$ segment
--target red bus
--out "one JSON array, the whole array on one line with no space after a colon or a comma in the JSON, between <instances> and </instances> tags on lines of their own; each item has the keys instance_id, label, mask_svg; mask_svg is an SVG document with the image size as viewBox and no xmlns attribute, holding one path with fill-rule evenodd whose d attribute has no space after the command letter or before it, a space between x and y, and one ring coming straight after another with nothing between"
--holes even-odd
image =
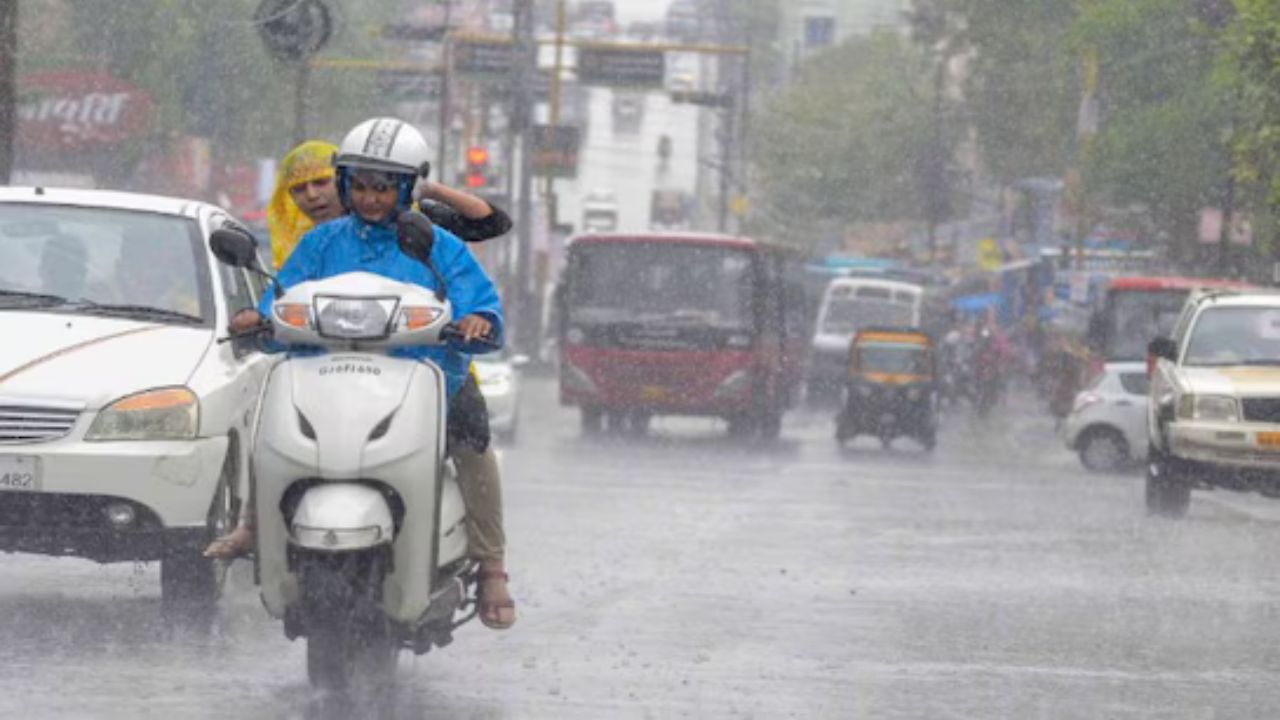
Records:
<instances>
[{"instance_id":1,"label":"red bus","mask_svg":"<svg viewBox=\"0 0 1280 720\"><path fill-rule=\"evenodd\" d=\"M584 432L593 433L605 428L643 433L654 415L712 416L727 419L731 433L777 437L784 411L797 400L809 330L800 255L787 248L742 237L688 233L652 233L644 234L592 234L575 237L568 243L565 269L557 292L560 359L560 396L562 404L580 407Z\"/></svg>"},{"instance_id":2,"label":"red bus","mask_svg":"<svg viewBox=\"0 0 1280 720\"><path fill-rule=\"evenodd\" d=\"M1091 318L1088 333L1088 340L1095 364L1118 361L1141 361L1146 358L1147 344L1156 337L1169 334L1189 294L1195 289L1208 288L1241 288L1252 287L1249 283L1233 280L1168 276L1115 277L1109 282L1102 306Z\"/></svg>"}]
</instances>

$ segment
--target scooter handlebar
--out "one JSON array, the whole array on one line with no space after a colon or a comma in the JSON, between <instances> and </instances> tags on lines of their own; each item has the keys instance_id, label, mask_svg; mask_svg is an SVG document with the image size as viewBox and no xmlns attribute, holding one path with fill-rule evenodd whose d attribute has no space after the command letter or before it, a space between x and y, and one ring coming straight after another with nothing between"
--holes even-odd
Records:
<instances>
[{"instance_id":1,"label":"scooter handlebar","mask_svg":"<svg viewBox=\"0 0 1280 720\"><path fill-rule=\"evenodd\" d=\"M482 345L494 349L498 349L502 346L490 335L474 338L469 341L466 338L464 333L456 323L449 323L442 328L440 332L440 338L446 341L460 343L472 343Z\"/></svg>"}]
</instances>

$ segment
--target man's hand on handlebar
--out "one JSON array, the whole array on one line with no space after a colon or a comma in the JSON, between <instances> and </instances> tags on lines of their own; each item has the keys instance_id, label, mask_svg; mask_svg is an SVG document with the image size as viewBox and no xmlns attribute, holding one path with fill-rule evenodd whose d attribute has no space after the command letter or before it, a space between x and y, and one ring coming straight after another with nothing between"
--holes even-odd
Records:
<instances>
[{"instance_id":1,"label":"man's hand on handlebar","mask_svg":"<svg viewBox=\"0 0 1280 720\"><path fill-rule=\"evenodd\" d=\"M467 343L479 340L488 340L493 330L492 324L486 319L480 315L472 314L465 317L456 323L459 330L462 336L462 341Z\"/></svg>"},{"instance_id":2,"label":"man's hand on handlebar","mask_svg":"<svg viewBox=\"0 0 1280 720\"><path fill-rule=\"evenodd\" d=\"M239 311L231 318L228 329L233 334L243 333L253 329L261 325L264 321L263 316L255 309L247 308Z\"/></svg>"}]
</instances>

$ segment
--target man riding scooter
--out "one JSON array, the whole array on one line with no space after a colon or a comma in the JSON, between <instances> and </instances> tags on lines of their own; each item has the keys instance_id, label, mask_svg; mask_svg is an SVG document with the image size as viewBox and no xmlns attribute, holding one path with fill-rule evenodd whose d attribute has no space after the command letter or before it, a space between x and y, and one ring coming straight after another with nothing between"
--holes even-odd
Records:
<instances>
[{"instance_id":1,"label":"man riding scooter","mask_svg":"<svg viewBox=\"0 0 1280 720\"><path fill-rule=\"evenodd\" d=\"M304 236L281 269L278 282L284 287L354 271L364 271L437 290L438 281L420 262L401 253L396 222L404 213L412 212L412 191L417 178L427 172L429 154L425 140L412 126L392 118L376 118L360 124L346 136L334 161L339 198L348 215L315 228ZM501 337L502 315L495 287L461 241L452 234L436 226L434 260L461 319L457 323L465 339L462 347L405 348L397 353L432 360L446 372L449 397L454 399L466 380L471 352L485 349L472 342L492 335ZM504 629L514 623L514 602L509 597L502 548L491 548L493 535L501 536L501 497L495 472L467 478L464 462L460 484L471 525L472 544L484 546L476 558L480 563L480 619L489 627ZM275 298L269 291L256 311L242 311L231 321L232 332L243 332L256 326ZM452 438L455 453L483 453L488 448L466 447L469 438Z\"/></svg>"}]
</instances>

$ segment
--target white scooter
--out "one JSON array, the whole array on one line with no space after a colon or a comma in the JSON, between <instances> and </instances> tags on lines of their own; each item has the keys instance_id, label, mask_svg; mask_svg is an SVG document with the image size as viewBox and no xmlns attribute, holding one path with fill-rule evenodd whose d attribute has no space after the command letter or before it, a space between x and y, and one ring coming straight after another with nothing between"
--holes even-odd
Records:
<instances>
[{"instance_id":1,"label":"white scooter","mask_svg":"<svg viewBox=\"0 0 1280 720\"><path fill-rule=\"evenodd\" d=\"M289 352L273 367L263 390L251 453L257 516L256 576L267 612L283 621L287 638L306 637L308 674L313 686L342 690L359 677L381 682L393 676L397 651L406 647L419 654L450 643L454 629L476 616L476 568L468 558L463 501L445 453L446 386L443 370L428 362L388 356L394 347L439 345L458 337L447 298L420 287L357 271L297 285L276 296L270 319L275 341L296 348L324 348L324 353ZM214 254L224 263L261 273L253 237L234 230L219 230L210 238ZM430 266L430 235L417 234L417 241L402 241L402 249Z\"/></svg>"}]
</instances>

